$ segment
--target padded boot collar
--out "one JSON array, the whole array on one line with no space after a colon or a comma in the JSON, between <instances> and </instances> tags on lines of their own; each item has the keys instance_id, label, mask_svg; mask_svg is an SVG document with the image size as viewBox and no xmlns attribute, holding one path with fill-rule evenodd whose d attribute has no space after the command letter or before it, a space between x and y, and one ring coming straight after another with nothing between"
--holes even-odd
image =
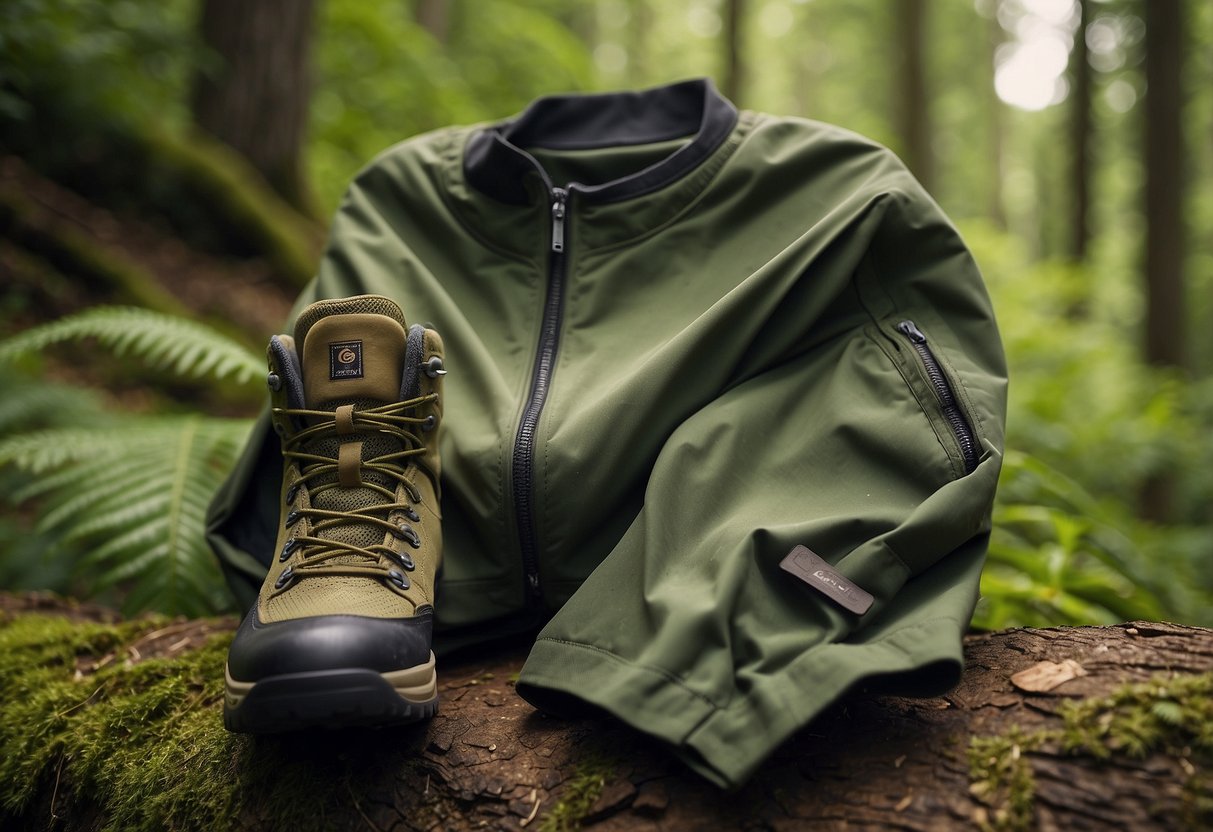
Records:
<instances>
[{"instance_id":1,"label":"padded boot collar","mask_svg":"<svg viewBox=\"0 0 1213 832\"><path fill-rule=\"evenodd\" d=\"M717 91L709 79L696 79L636 92L554 96L537 99L519 117L488 128L471 137L464 156L465 178L474 188L504 203L522 205L530 200L524 181L530 173L544 175L538 163L523 147L570 150L653 143L691 135L691 141L658 163L629 176L594 186L576 186L586 201L598 203L616 202L653 192L683 177L703 162L723 143L737 122L738 110Z\"/></svg>"}]
</instances>

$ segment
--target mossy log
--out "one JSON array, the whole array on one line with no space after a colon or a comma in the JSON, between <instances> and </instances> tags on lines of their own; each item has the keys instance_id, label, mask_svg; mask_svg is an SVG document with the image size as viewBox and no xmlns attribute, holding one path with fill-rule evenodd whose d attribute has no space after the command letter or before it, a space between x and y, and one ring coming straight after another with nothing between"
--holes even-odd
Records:
<instances>
[{"instance_id":1,"label":"mossy log","mask_svg":"<svg viewBox=\"0 0 1213 832\"><path fill-rule=\"evenodd\" d=\"M276 194L255 169L235 151L215 139L199 133L184 137L162 130L146 128L131 138L142 146L150 162L162 164L173 170L228 217L234 226L241 228L292 287L298 289L306 285L314 274L324 236L324 226L297 210Z\"/></svg>"},{"instance_id":2,"label":"mossy log","mask_svg":"<svg viewBox=\"0 0 1213 832\"><path fill-rule=\"evenodd\" d=\"M399 729L344 731L257 739L229 734L221 727L222 667L235 620L121 620L109 613L36 596L0 596L0 828L77 829L667 830L734 829L1206 829L1213 823L1213 630L1138 622L1118 626L1016 630L970 637L963 684L945 697L912 701L858 690L780 748L747 787L724 793L687 771L663 747L610 720L561 721L538 714L513 692L512 681L526 653L522 644L441 660L441 711L431 722Z\"/></svg>"},{"instance_id":3,"label":"mossy log","mask_svg":"<svg viewBox=\"0 0 1213 832\"><path fill-rule=\"evenodd\" d=\"M46 261L62 273L80 278L88 285L105 287L120 299L163 313L189 317L189 310L158 283L154 277L139 267L118 257L91 242L86 235L66 222L59 221L15 188L8 177L0 178L0 236L8 238Z\"/></svg>"}]
</instances>

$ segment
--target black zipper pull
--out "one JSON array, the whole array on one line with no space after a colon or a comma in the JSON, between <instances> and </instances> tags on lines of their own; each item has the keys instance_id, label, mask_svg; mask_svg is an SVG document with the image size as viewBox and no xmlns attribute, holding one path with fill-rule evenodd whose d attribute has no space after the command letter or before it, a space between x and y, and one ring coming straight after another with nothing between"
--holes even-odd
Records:
<instances>
[{"instance_id":1,"label":"black zipper pull","mask_svg":"<svg viewBox=\"0 0 1213 832\"><path fill-rule=\"evenodd\" d=\"M911 320L904 320L896 324L895 329L906 337L920 358L927 373L928 379L941 406L942 414L950 425L958 443L966 473L970 473L976 469L978 462L979 448L977 439L961 408L951 384L938 359L928 344L926 335Z\"/></svg>"},{"instance_id":2,"label":"black zipper pull","mask_svg":"<svg viewBox=\"0 0 1213 832\"><path fill-rule=\"evenodd\" d=\"M896 325L896 329L915 343L924 345L927 341L926 337L917 327L912 321L904 320Z\"/></svg>"},{"instance_id":3,"label":"black zipper pull","mask_svg":"<svg viewBox=\"0 0 1213 832\"><path fill-rule=\"evenodd\" d=\"M553 188L551 209L552 215L552 228L551 247L553 252L560 253L564 251L565 223L567 211L566 207L568 192L561 188Z\"/></svg>"}]
</instances>

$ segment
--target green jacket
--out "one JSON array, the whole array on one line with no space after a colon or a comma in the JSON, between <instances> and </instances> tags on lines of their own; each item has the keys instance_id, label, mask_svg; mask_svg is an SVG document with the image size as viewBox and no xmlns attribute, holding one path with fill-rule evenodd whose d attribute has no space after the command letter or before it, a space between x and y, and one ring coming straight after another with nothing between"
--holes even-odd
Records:
<instances>
[{"instance_id":1,"label":"green jacket","mask_svg":"<svg viewBox=\"0 0 1213 832\"><path fill-rule=\"evenodd\" d=\"M960 641L975 602L1003 445L1006 373L999 337L979 272L955 230L894 155L868 140L822 123L738 111L704 80L633 93L545 98L500 125L442 129L390 148L357 176L340 207L317 279L298 301L376 292L399 300L411 322L431 323L445 338L447 368L442 445L445 564L437 596L438 650L544 625L517 686L524 698L553 711L593 704L672 744L687 762L718 784L736 786L783 740L845 691L872 677L905 693L937 693L957 682L961 665ZM251 601L271 556L281 463L263 416L238 467L211 507L208 534L241 601ZM780 564L799 545L824 560Z\"/></svg>"}]
</instances>

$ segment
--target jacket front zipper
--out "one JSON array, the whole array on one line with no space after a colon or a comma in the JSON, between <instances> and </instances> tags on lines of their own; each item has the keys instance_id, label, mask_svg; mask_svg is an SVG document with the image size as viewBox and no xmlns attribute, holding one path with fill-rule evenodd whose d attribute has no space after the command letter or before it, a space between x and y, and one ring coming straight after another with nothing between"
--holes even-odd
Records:
<instances>
[{"instance_id":1,"label":"jacket front zipper","mask_svg":"<svg viewBox=\"0 0 1213 832\"><path fill-rule=\"evenodd\" d=\"M959 446L966 474L972 473L976 469L978 460L977 443L972 429L965 417L957 401L952 386L928 343L926 336L912 321L904 320L896 325L896 329L905 336L919 356L925 368L929 380L940 403L943 415L950 426Z\"/></svg>"},{"instance_id":2,"label":"jacket front zipper","mask_svg":"<svg viewBox=\"0 0 1213 832\"><path fill-rule=\"evenodd\" d=\"M539 603L542 599L539 570L538 545L534 513L534 465L535 441L539 419L546 400L558 347L563 314L564 290L567 268L567 254L565 241L569 191L554 186L550 190L552 219L548 286L531 386L516 437L512 460L513 491L521 554L525 570L526 590L530 602Z\"/></svg>"}]
</instances>

